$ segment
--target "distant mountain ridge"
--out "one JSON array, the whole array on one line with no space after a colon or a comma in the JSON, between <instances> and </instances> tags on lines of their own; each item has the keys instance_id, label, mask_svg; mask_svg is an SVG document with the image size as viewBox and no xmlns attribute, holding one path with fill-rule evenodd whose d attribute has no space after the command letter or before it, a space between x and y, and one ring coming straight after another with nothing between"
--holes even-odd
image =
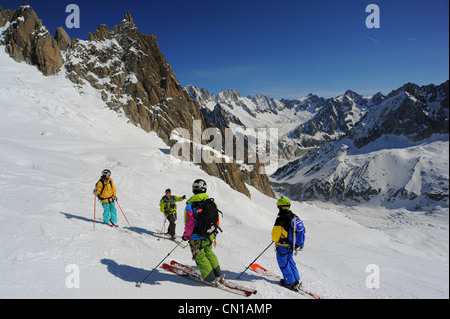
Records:
<instances>
[{"instance_id":1,"label":"distant mountain ridge","mask_svg":"<svg viewBox=\"0 0 450 319\"><path fill-rule=\"evenodd\" d=\"M280 133L280 157L290 161L303 155L310 150L320 147L329 142L338 140L350 132L370 109L374 108L401 91L408 92L418 100L427 103L437 102L448 106L448 93L445 82L437 87L433 84L422 87L409 83L385 96L380 92L368 97L362 96L355 92L350 90L337 97L327 99L311 94L305 97L294 100L283 99L279 100L259 94L254 97L242 97L238 91L232 90L224 90L217 94L211 94L205 89L201 89L190 84L185 89L189 96L201 106L201 112L206 116L218 127L266 128L271 127L278 128ZM441 122L445 112L441 114Z\"/></svg>"},{"instance_id":2,"label":"distant mountain ridge","mask_svg":"<svg viewBox=\"0 0 450 319\"><path fill-rule=\"evenodd\" d=\"M189 84L185 89L193 100L201 106L202 113L212 121L218 127L266 128L270 127L279 129L280 139L280 159L285 161L294 159L302 156L310 150L321 146L331 141L337 140L347 133L360 119L370 107L380 104L385 98L384 94L378 93L370 97L364 97L350 90L338 97L326 99L312 94L296 100L283 99L279 100L259 94L254 97L243 97L236 90L224 90L217 94L211 94L205 89L201 89Z\"/></svg>"},{"instance_id":3,"label":"distant mountain ridge","mask_svg":"<svg viewBox=\"0 0 450 319\"><path fill-rule=\"evenodd\" d=\"M416 84L408 83L385 96L379 93L369 97L364 97L350 90L335 98L324 99L311 94L298 100L278 100L260 95L244 98L237 91L225 90L216 95L193 86L184 88L202 107L202 111L215 125L229 127L277 127L280 131L280 157L291 161L278 169L272 177L272 184L278 191L298 200L320 199L341 202L374 202L385 205L394 205L401 203L415 209L439 205L448 206L449 192L448 152L449 116L449 80L437 86L433 84L420 87Z\"/></svg>"},{"instance_id":4,"label":"distant mountain ridge","mask_svg":"<svg viewBox=\"0 0 450 319\"><path fill-rule=\"evenodd\" d=\"M388 206L404 205L412 209L421 209L432 210L436 205L448 208L449 198L449 113L448 95L449 81L437 86L431 85L420 87L410 83L392 92L379 104L370 108L361 118L341 139L327 144L301 158L282 167L273 175L274 185L294 198L301 200L312 199L332 200L339 202L372 202Z\"/></svg>"}]
</instances>

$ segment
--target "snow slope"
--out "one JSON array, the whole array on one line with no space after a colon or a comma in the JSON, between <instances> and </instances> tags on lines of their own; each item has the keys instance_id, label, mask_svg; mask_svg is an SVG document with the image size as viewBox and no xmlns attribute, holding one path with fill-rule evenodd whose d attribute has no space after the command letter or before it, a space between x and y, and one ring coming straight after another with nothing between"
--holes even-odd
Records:
<instances>
[{"instance_id":1,"label":"snow slope","mask_svg":"<svg viewBox=\"0 0 450 319\"><path fill-rule=\"evenodd\" d=\"M158 205L165 189L170 187L175 195L189 195L192 181L203 177L208 183L210 196L215 198L224 215L222 222L224 233L220 234L215 252L228 279L233 280L271 243L270 233L276 216L275 200L267 197L252 188L252 200L233 190L221 180L211 177L192 164L180 162L170 157L168 148L154 133L147 133L128 123L126 118L108 109L96 90L89 87L78 89L62 73L53 77L45 77L34 67L14 62L0 47L0 242L0 298L126 298L191 299L202 298L225 299L240 297L220 290L193 283L159 268L139 289L135 287L174 247L174 243L160 237L155 231L164 224ZM301 216L307 228L307 245L296 258L305 287L324 298L449 298L448 221L443 226L442 247L432 247L440 252L430 254L428 244L419 240L424 235L413 230L395 238L384 229L375 229L355 223L340 206L320 207L313 203L293 202L292 210ZM119 202L132 226L131 231L119 210L120 229L112 229L97 221L95 233L93 227L94 198L91 192L103 168L111 168L118 191ZM269 299L304 298L248 270L241 278L244 284L259 291L253 299ZM380 289L368 289L366 267L373 264L380 268ZM194 266L189 249L177 248L169 258ZM260 264L279 273L273 250L269 250L259 260ZM80 287L71 289L67 287L74 270L79 269ZM182 235L182 203L179 207L177 234ZM97 217L101 217L101 208L97 204ZM416 238L414 246L407 239Z\"/></svg>"}]
</instances>

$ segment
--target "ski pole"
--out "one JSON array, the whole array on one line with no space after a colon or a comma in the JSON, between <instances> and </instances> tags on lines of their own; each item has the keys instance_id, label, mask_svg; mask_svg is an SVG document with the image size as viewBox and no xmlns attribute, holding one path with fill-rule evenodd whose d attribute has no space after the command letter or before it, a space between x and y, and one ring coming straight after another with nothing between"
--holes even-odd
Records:
<instances>
[{"instance_id":1,"label":"ski pole","mask_svg":"<svg viewBox=\"0 0 450 319\"><path fill-rule=\"evenodd\" d=\"M162 260L161 261L147 276L147 277L144 278L140 283L136 284L136 287L140 288L142 283L159 267L167 258L179 245L177 244L172 251L168 253L166 257Z\"/></svg>"},{"instance_id":2,"label":"ski pole","mask_svg":"<svg viewBox=\"0 0 450 319\"><path fill-rule=\"evenodd\" d=\"M94 230L95 232L95 227L96 213L96 201L97 199L95 193L94 195Z\"/></svg>"},{"instance_id":3,"label":"ski pole","mask_svg":"<svg viewBox=\"0 0 450 319\"><path fill-rule=\"evenodd\" d=\"M116 202L118 206L125 218L127 222L131 229L132 229L132 227L128 221L128 220L119 204L117 200L116 201Z\"/></svg>"},{"instance_id":4,"label":"ski pole","mask_svg":"<svg viewBox=\"0 0 450 319\"><path fill-rule=\"evenodd\" d=\"M251 266L252 265L269 249L273 244L274 242L272 241L270 245L249 265L237 278L238 280Z\"/></svg>"},{"instance_id":5,"label":"ski pole","mask_svg":"<svg viewBox=\"0 0 450 319\"><path fill-rule=\"evenodd\" d=\"M165 225L167 218L165 218L164 221L163 225L159 233L159 235L163 236L164 234ZM160 241L160 238L156 239L159 241Z\"/></svg>"},{"instance_id":6,"label":"ski pole","mask_svg":"<svg viewBox=\"0 0 450 319\"><path fill-rule=\"evenodd\" d=\"M168 218L164 218L164 222L162 227L161 230L160 234L163 235L164 233L165 226L167 219Z\"/></svg>"}]
</instances>

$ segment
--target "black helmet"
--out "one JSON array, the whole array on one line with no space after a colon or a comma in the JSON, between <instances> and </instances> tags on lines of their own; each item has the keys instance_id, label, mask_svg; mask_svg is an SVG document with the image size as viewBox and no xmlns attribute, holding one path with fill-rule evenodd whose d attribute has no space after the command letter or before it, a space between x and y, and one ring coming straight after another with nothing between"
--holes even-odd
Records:
<instances>
[{"instance_id":1,"label":"black helmet","mask_svg":"<svg viewBox=\"0 0 450 319\"><path fill-rule=\"evenodd\" d=\"M111 176L111 171L107 169L106 169L102 171L102 176L109 177Z\"/></svg>"},{"instance_id":2,"label":"black helmet","mask_svg":"<svg viewBox=\"0 0 450 319\"><path fill-rule=\"evenodd\" d=\"M199 179L195 181L194 182L192 185L192 190L194 194L205 193L206 193L207 189L207 185L205 181L201 179Z\"/></svg>"}]
</instances>

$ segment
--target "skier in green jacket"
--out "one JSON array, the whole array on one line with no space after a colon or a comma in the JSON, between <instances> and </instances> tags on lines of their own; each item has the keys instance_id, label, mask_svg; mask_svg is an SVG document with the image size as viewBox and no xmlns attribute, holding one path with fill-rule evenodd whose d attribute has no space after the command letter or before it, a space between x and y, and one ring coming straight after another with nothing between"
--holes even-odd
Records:
<instances>
[{"instance_id":1,"label":"skier in green jacket","mask_svg":"<svg viewBox=\"0 0 450 319\"><path fill-rule=\"evenodd\" d=\"M176 235L177 206L175 202L183 201L187 197L184 195L181 197L171 195L171 189L166 189L165 193L160 202L160 210L165 216L169 222L168 235L173 239L175 239Z\"/></svg>"},{"instance_id":2,"label":"skier in green jacket","mask_svg":"<svg viewBox=\"0 0 450 319\"><path fill-rule=\"evenodd\" d=\"M224 276L221 271L219 262L217 257L214 253L212 249L215 244L215 233L205 236L199 235L196 230L198 225L197 221L199 211L196 205L200 202L208 201L209 197L206 193L207 189L207 183L203 180L199 179L193 183L192 187L194 195L187 201L187 205L185 209L185 227L182 239L190 242L189 243L194 260L205 281L214 284L224 282ZM217 227L220 222L221 221L217 221Z\"/></svg>"}]
</instances>

